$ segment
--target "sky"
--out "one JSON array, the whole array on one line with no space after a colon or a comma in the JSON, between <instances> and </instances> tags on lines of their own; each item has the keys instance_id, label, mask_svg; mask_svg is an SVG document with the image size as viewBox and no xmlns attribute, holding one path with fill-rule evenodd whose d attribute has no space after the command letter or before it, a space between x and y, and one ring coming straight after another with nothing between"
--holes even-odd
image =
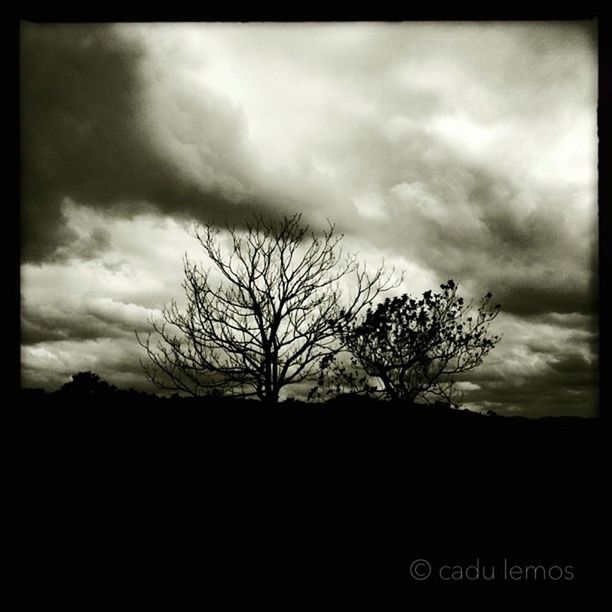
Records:
<instances>
[{"instance_id":1,"label":"sky","mask_svg":"<svg viewBox=\"0 0 612 612\"><path fill-rule=\"evenodd\" d=\"M20 49L21 146L21 385L55 390L78 371L91 370L115 385L151 391L139 362L144 356L133 332L149 330L148 320L173 298L181 300L182 254L201 260L199 247L188 231L193 222L243 226L255 212L276 218L297 213L317 231L331 221L344 236L345 248L373 267L382 261L406 272L402 290L416 296L453 278L466 298L492 293L503 309L491 330L504 336L482 365L461 382L465 407L523 416L597 415L597 33L591 22L508 22L47 24L22 23Z\"/></svg>"}]
</instances>

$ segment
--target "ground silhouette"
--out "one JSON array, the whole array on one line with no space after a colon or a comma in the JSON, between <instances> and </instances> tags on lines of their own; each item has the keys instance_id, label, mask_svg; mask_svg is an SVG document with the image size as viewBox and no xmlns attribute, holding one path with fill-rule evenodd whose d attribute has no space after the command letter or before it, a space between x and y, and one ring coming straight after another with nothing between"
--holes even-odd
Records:
<instances>
[{"instance_id":1,"label":"ground silhouette","mask_svg":"<svg viewBox=\"0 0 612 612\"><path fill-rule=\"evenodd\" d=\"M139 552L140 568L148 574L163 566L165 580L171 571L200 578L205 570L197 562L207 558L216 569L243 567L248 576L261 568L265 579L289 585L305 580L319 583L325 577L353 593L369 585L379 598L380 585L407 585L410 560L420 558L443 562L471 562L478 557L497 564L505 557L526 562L573 563L577 568L577 585L596 581L598 560L588 552L605 509L602 483L603 436L598 419L549 418L535 419L483 415L442 405L427 406L345 395L320 404L288 400L275 406L252 400L212 397L199 398L161 397L108 387L91 375L77 378L88 385L67 385L56 392L22 389L19 412L17 461L27 469L23 486L36 495L25 511L32 531L51 553L66 546L61 534L74 533L95 553L109 547L113 565L133 576L132 556L117 553L127 545Z\"/></svg>"},{"instance_id":2,"label":"ground silhouette","mask_svg":"<svg viewBox=\"0 0 612 612\"><path fill-rule=\"evenodd\" d=\"M176 394L164 397L131 389L123 390L107 383L91 372L81 372L57 391L47 393L40 389L21 389L21 400L26 414L46 432L58 428L64 432L84 428L94 437L122 436L122 432L141 432L156 438L168 437L165 444L181 438L196 448L205 440L209 447L242 444L243 449L288 444L307 446L314 441L327 451L334 453L348 452L354 454L366 451L385 453L427 447L431 462L437 460L432 448L445 452L440 446L459 447L464 455L480 445L497 454L496 444L508 444L511 455L518 459L532 444L534 453L546 442L557 444L560 450L565 443L580 444L575 436L595 436L600 428L599 420L576 417L550 417L533 419L519 416L499 416L492 412L485 414L454 407L442 402L429 405L401 400L390 401L354 394L343 394L323 402L309 402L290 398L277 404L223 396L183 397Z\"/></svg>"}]
</instances>

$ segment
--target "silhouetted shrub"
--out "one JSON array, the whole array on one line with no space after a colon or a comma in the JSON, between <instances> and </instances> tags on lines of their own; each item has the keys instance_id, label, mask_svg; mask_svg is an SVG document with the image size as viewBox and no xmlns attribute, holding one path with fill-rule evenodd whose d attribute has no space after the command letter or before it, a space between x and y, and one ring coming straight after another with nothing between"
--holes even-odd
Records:
<instances>
[{"instance_id":1,"label":"silhouetted shrub","mask_svg":"<svg viewBox=\"0 0 612 612\"><path fill-rule=\"evenodd\" d=\"M118 391L116 387L104 381L96 374L89 371L80 372L72 376L72 380L61 387L60 392L62 395L83 397L92 396L100 397L101 396L107 396Z\"/></svg>"}]
</instances>

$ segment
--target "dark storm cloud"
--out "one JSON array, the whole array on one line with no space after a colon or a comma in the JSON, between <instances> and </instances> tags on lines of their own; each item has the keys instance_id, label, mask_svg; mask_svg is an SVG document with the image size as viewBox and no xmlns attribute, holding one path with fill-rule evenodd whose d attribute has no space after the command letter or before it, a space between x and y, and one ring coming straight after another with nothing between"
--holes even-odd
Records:
<instances>
[{"instance_id":1,"label":"dark storm cloud","mask_svg":"<svg viewBox=\"0 0 612 612\"><path fill-rule=\"evenodd\" d=\"M148 330L147 318L149 313L145 308L118 303L110 299L96 299L83 304L60 305L56 303L47 305L40 304L26 305L22 308L21 323L21 340L23 345L33 345L43 342L50 342L62 340L70 340L74 341L107 338L133 337L134 329L143 332Z\"/></svg>"},{"instance_id":2,"label":"dark storm cloud","mask_svg":"<svg viewBox=\"0 0 612 612\"><path fill-rule=\"evenodd\" d=\"M575 314L553 314L525 317L508 315L502 323L504 338L481 367L462 378L479 387L466 389L464 399L471 404L491 408L502 414L522 414L526 416L568 415L581 416L597 416L598 411L597 400L597 330L593 317Z\"/></svg>"},{"instance_id":3,"label":"dark storm cloud","mask_svg":"<svg viewBox=\"0 0 612 612\"><path fill-rule=\"evenodd\" d=\"M65 198L122 214L129 214L145 205L154 206L163 213L185 214L214 221L244 218L253 203L243 171L248 166L243 149L244 117L224 99L204 87L194 92L183 79L156 88L160 76L155 65L147 62L147 52L142 38L124 33L118 25L39 25L24 23L21 29L22 256L24 261L39 261L49 257L59 245L65 245L76 238L67 228L61 207ZM149 100L144 98L145 89L154 90ZM163 127L160 134L151 125Z\"/></svg>"},{"instance_id":4,"label":"dark storm cloud","mask_svg":"<svg viewBox=\"0 0 612 612\"><path fill-rule=\"evenodd\" d=\"M56 313L36 312L22 315L21 322L21 340L23 345L33 345L42 342L61 340L85 340L103 337L117 337L123 335L123 330L101 322L92 316L82 315L78 317L69 317Z\"/></svg>"},{"instance_id":5,"label":"dark storm cloud","mask_svg":"<svg viewBox=\"0 0 612 612\"><path fill-rule=\"evenodd\" d=\"M573 381L568 381L565 376L545 376L517 381L513 380L503 380L482 384L481 390L466 393L465 398L474 403L494 410L500 415L536 417L555 416L571 416L598 417L597 377L592 367L576 374Z\"/></svg>"},{"instance_id":6,"label":"dark storm cloud","mask_svg":"<svg viewBox=\"0 0 612 612\"><path fill-rule=\"evenodd\" d=\"M120 45L109 26L43 26L23 23L21 34L21 68L22 242L24 260L38 260L50 254L55 247L73 236L65 229L60 206L63 198L75 190L91 194L91 184L100 183L104 190L109 188L109 172L117 172L111 184L122 183L122 166L131 155L127 150L130 130L126 129L135 111L133 102L134 68L142 54L136 46Z\"/></svg>"},{"instance_id":7,"label":"dark storm cloud","mask_svg":"<svg viewBox=\"0 0 612 612\"><path fill-rule=\"evenodd\" d=\"M511 278L506 286L496 279L496 288L495 299L502 303L505 311L521 315L529 315L535 313L573 313L594 314L598 306L597 298L592 281L594 281L594 272L588 272L583 280L564 288L562 283L564 278L560 278L558 286L550 286L546 281L546 272L544 271L541 278L536 278L526 282L518 278Z\"/></svg>"}]
</instances>

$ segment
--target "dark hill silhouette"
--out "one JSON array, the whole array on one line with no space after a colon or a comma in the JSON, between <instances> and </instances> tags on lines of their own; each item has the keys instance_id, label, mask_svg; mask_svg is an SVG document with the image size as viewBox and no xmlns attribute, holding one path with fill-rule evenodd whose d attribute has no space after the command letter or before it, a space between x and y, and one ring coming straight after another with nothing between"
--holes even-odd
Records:
<instances>
[{"instance_id":1,"label":"dark hill silhouette","mask_svg":"<svg viewBox=\"0 0 612 612\"><path fill-rule=\"evenodd\" d=\"M162 544L156 535L163 529L172 532L172 542L192 543L196 533L206 538L198 553L221 563L245 563L249 574L263 563L262 551L273 551L274 580L296 580L296 571L330 575L337 583L340 574L358 577L366 585L376 579L403 585L410 560L437 556L443 562L514 558L528 562L568 562L579 566L581 583L596 575L596 560L588 551L604 511L602 482L603 438L599 420L563 418L533 419L483 415L439 405L430 407L346 395L317 405L291 399L271 407L257 401L226 398L162 398L139 392L101 387L95 378L86 377L100 393L78 386L83 393L67 392L67 387L50 394L28 389L21 392L18 462L27 468L26 488L35 491L38 502L29 509L33 526L41 520L41 509L59 508L72 526L94 508L97 518L93 523L86 517L80 533L100 533L96 550L119 533L116 551L128 540L153 561ZM168 556L185 571L201 572L181 555ZM115 551L112 563L123 563ZM355 589L355 579L345 587Z\"/></svg>"},{"instance_id":2,"label":"dark hill silhouette","mask_svg":"<svg viewBox=\"0 0 612 612\"><path fill-rule=\"evenodd\" d=\"M600 420L575 417L551 417L534 419L483 414L457 408L438 402L431 406L402 400L388 401L357 395L345 394L324 402L312 403L291 399L270 406L256 400L214 396L197 398L177 396L162 397L130 389L122 390L107 383L91 372L81 372L56 392L46 393L37 388L21 390L22 402L35 427L42 422L50 432L58 426L62 431L88 429L95 436L119 436L138 431L157 438L170 437L198 447L204 439L209 445L242 444L244 448L271 445L318 443L329 453L376 451L386 453L429 446L438 448L443 444L469 454L473 447L484 446L495 453L497 444L509 443L511 455L528 451L522 444L569 443L563 436L597 436Z\"/></svg>"}]
</instances>

